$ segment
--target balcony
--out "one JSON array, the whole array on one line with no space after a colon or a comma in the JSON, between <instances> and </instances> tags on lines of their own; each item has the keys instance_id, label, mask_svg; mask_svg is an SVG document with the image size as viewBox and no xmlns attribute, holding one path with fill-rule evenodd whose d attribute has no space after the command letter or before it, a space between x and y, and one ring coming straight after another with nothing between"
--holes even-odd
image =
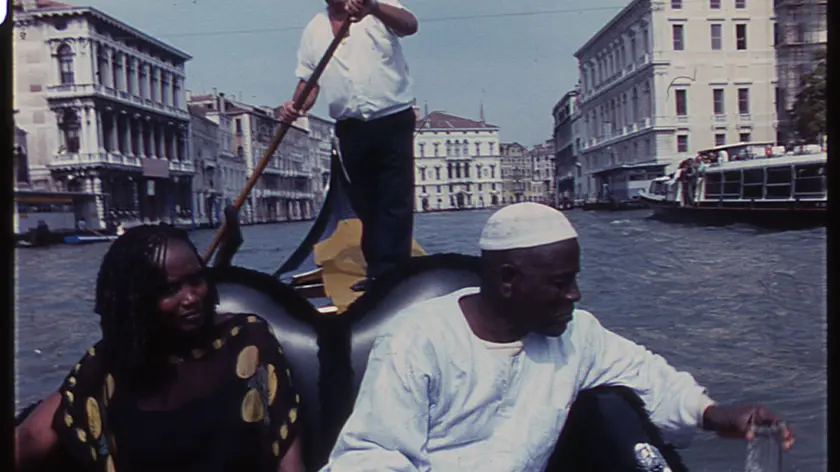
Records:
<instances>
[{"instance_id":1,"label":"balcony","mask_svg":"<svg viewBox=\"0 0 840 472\"><path fill-rule=\"evenodd\" d=\"M660 124L659 120L655 123L652 118L646 118L638 122L623 127L614 131L605 132L602 136L589 138L580 149L584 151L612 144L626 137L651 128L656 124Z\"/></svg>"},{"instance_id":2,"label":"balcony","mask_svg":"<svg viewBox=\"0 0 840 472\"><path fill-rule=\"evenodd\" d=\"M142 160L143 158L115 153L104 153L69 153L55 154L47 167L56 170L66 170L105 167L136 171L142 170ZM195 163L188 161L169 161L169 172L186 173L195 173Z\"/></svg>"},{"instance_id":3,"label":"balcony","mask_svg":"<svg viewBox=\"0 0 840 472\"><path fill-rule=\"evenodd\" d=\"M84 168L111 167L124 168L128 170L138 170L142 167L139 158L126 156L121 154L105 153L63 153L54 155L52 161L46 166L52 169L73 169Z\"/></svg>"},{"instance_id":4,"label":"balcony","mask_svg":"<svg viewBox=\"0 0 840 472\"><path fill-rule=\"evenodd\" d=\"M68 100L81 97L95 97L109 99L124 104L142 108L153 112L160 113L162 112L181 119L189 119L189 114L186 110L182 110L171 106L165 106L150 99L145 99L135 96L123 91L119 92L113 88L96 84L62 84L64 85L48 86L46 92L46 98L49 100Z\"/></svg>"},{"instance_id":5,"label":"balcony","mask_svg":"<svg viewBox=\"0 0 840 472\"><path fill-rule=\"evenodd\" d=\"M315 194L311 192L305 192L294 190L270 189L254 189L253 193L256 198L278 198L290 200L299 200L314 199Z\"/></svg>"}]
</instances>

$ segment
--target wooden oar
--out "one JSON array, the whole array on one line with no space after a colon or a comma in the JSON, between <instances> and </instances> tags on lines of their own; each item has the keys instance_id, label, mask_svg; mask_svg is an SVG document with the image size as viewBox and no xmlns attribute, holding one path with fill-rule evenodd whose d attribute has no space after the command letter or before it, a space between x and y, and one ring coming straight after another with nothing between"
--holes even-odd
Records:
<instances>
[{"instance_id":1,"label":"wooden oar","mask_svg":"<svg viewBox=\"0 0 840 472\"><path fill-rule=\"evenodd\" d=\"M295 109L301 109L305 101L312 91L340 43L349 30L352 21L348 17L342 24L336 35L294 103ZM254 171L232 206L237 212L243 204L272 157L277 148L284 138L291 125L282 121L277 131ZM209 263L221 240L226 230L226 224L224 220L219 229L215 234L203 256L205 263Z\"/></svg>"}]
</instances>

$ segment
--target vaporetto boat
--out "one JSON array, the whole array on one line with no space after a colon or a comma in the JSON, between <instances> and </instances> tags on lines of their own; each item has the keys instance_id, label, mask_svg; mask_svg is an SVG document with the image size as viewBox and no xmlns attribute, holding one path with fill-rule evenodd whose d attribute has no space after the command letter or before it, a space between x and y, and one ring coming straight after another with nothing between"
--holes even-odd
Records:
<instances>
[{"instance_id":1,"label":"vaporetto boat","mask_svg":"<svg viewBox=\"0 0 840 472\"><path fill-rule=\"evenodd\" d=\"M721 224L740 222L769 226L817 226L826 224L828 194L826 176L827 153L818 147L806 146L794 152L782 153L775 152L765 143L741 143L699 151L699 156L715 156L717 161L687 177L683 168L668 176L655 179L648 190L641 192L640 197L653 211L653 216L661 220Z\"/></svg>"}]
</instances>

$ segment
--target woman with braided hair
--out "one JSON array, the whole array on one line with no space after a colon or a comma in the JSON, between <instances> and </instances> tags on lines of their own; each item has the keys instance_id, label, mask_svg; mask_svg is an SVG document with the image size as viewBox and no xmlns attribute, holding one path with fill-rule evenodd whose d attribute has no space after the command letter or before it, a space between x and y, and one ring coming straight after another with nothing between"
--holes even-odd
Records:
<instances>
[{"instance_id":1,"label":"woman with braided hair","mask_svg":"<svg viewBox=\"0 0 840 472\"><path fill-rule=\"evenodd\" d=\"M49 396L15 429L16 470L24 470L60 453L73 459L63 470L130 471L292 471L303 471L298 430L298 395L291 383L291 374L282 350L265 321L253 314L217 314L218 294L197 251L185 232L168 225L133 227L115 241L104 258L97 280L95 310L101 317L102 339L87 351L65 379L58 391Z\"/></svg>"}]
</instances>

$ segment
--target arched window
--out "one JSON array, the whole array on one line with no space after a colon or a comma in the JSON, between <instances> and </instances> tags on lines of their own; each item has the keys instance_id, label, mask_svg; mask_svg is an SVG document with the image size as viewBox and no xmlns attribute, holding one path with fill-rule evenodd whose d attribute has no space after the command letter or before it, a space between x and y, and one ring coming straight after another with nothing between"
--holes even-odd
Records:
<instances>
[{"instance_id":1,"label":"arched window","mask_svg":"<svg viewBox=\"0 0 840 472\"><path fill-rule=\"evenodd\" d=\"M237 155L240 159L244 159L244 148L241 146L240 145L237 149Z\"/></svg>"},{"instance_id":2,"label":"arched window","mask_svg":"<svg viewBox=\"0 0 840 472\"><path fill-rule=\"evenodd\" d=\"M57 55L59 64L60 76L60 84L65 85L74 84L74 53L68 44L62 44L57 51Z\"/></svg>"}]
</instances>

